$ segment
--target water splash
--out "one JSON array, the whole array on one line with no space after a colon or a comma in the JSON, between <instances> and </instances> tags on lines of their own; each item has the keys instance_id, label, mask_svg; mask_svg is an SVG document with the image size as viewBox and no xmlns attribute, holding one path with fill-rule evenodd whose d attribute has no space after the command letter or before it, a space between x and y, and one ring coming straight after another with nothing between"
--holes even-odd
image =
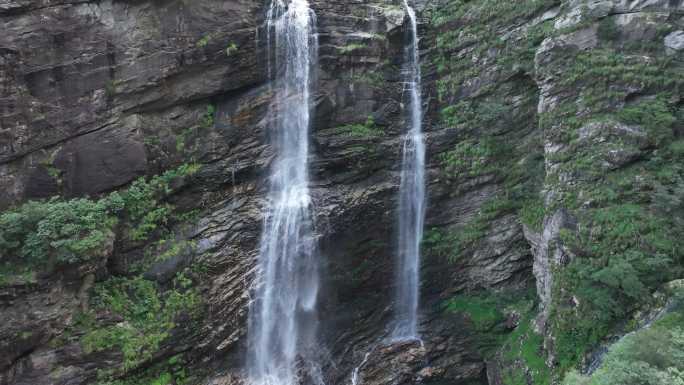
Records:
<instances>
[{"instance_id":1,"label":"water splash","mask_svg":"<svg viewBox=\"0 0 684 385\"><path fill-rule=\"evenodd\" d=\"M394 328L391 337L395 340L404 340L419 339L417 328L417 319L419 295L420 242L422 238L425 210L425 147L422 129L421 75L419 57L417 23L414 9L404 0L404 5L410 21L410 29L405 50L405 64L406 90L409 95L409 112L407 119L410 124L408 131L404 138L399 205L399 223L397 251L398 255L397 270L397 286L395 302L396 307Z\"/></svg>"},{"instance_id":2,"label":"water splash","mask_svg":"<svg viewBox=\"0 0 684 385\"><path fill-rule=\"evenodd\" d=\"M315 358L316 342L316 305L319 286L319 276L316 244L312 230L311 198L309 194L308 161L309 154L308 143L311 104L310 95L317 56L317 39L315 31L315 15L305 0L272 0L267 13L267 26L268 74L272 80L274 95L269 112L271 146L276 154L271 171L268 199L269 205L264 221L253 300L249 310L247 369L250 383L257 385L294 385L300 383L301 375L307 375L309 382L322 383L310 377L319 377Z\"/></svg>"}]
</instances>

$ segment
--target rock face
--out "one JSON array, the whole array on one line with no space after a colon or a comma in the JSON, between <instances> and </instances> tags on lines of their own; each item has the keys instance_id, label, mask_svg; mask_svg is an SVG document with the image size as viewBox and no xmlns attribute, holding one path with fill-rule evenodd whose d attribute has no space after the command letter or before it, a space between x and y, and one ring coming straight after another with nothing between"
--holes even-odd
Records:
<instances>
[{"instance_id":1,"label":"rock face","mask_svg":"<svg viewBox=\"0 0 684 385\"><path fill-rule=\"evenodd\" d=\"M407 21L401 1L366 0L354 2L314 0L320 46L312 138L311 186L325 280L319 304L323 375L328 384L349 384L355 369L359 384L547 384L563 347L554 330L558 290L573 299L573 289L557 276L580 252L566 238L585 229L580 217L603 204L586 186L654 157L661 145L654 142L646 122L597 118L668 95L667 108L681 112L682 6L680 1L527 1L513 9L501 2L417 2L419 9L429 196L421 299L420 342L389 343L385 327L392 314L395 221L405 101L401 71ZM266 2L245 0L35 1L0 0L0 208L6 209L26 201L51 197L96 197L125 188L140 176L152 176L185 163L201 164L199 171L176 187L168 201L190 214L169 225L171 235L192 245L149 268L143 276L168 291L176 274L187 267L202 271L195 283L204 309L199 323L178 319L154 352L129 369L121 349L85 349L79 318L94 296L91 286L134 274L131 268L162 240L132 241L118 232L110 246L88 264L37 275L33 281L0 285L0 384L93 384L101 371L120 368L112 379L127 384L167 373L170 360L182 355L186 384L243 384L247 313L265 202L266 175L274 153L266 143L272 87L268 78L263 24ZM592 80L581 80L573 63L585 53L628 52L625 64L647 72L654 65L672 80L619 79L606 84L600 94L621 95L592 111ZM455 299L466 299L482 306L495 306L493 319L483 318ZM539 367L517 355L528 342L548 367ZM97 312L95 325L121 325L127 322L111 312ZM656 184L646 195L659 193L663 202L679 199ZM668 129L681 137L684 125L679 114ZM517 306L528 288L537 300ZM675 68L658 67L660 57L668 57Z\"/></svg>"}]
</instances>

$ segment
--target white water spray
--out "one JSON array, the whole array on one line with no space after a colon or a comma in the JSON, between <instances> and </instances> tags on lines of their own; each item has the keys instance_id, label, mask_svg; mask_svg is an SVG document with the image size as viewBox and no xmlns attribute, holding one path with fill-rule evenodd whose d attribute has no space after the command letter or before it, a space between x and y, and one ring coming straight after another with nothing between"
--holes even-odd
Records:
<instances>
[{"instance_id":1,"label":"white water spray","mask_svg":"<svg viewBox=\"0 0 684 385\"><path fill-rule=\"evenodd\" d=\"M395 340L404 340L419 339L417 328L417 320L419 297L420 242L422 238L425 212L425 147L422 129L421 73L419 60L417 23L414 9L404 0L404 4L410 20L410 31L405 51L405 64L406 90L409 94L409 112L408 121L410 125L404 139L399 204L399 226L397 251L398 255L397 274L397 286L395 302L396 309L394 327L391 338Z\"/></svg>"},{"instance_id":2,"label":"white water spray","mask_svg":"<svg viewBox=\"0 0 684 385\"><path fill-rule=\"evenodd\" d=\"M275 94L269 110L271 144L276 154L270 175L269 206L265 217L258 261L258 273L254 295L249 311L247 367L250 385L295 385L300 383L302 375L308 376L308 382L321 383L314 378L319 371L316 362L316 306L319 283L319 276L316 243L312 233L311 201L308 185L308 140L311 106L310 95L317 56L317 40L315 30L315 17L306 0L272 0L267 16L267 42L269 74L272 78Z\"/></svg>"}]
</instances>

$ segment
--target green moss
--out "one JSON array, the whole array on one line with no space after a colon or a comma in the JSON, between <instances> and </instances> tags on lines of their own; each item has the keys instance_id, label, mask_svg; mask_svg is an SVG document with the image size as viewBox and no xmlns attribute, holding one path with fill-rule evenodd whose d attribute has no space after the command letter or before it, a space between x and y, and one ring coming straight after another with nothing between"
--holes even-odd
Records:
<instances>
[{"instance_id":1,"label":"green moss","mask_svg":"<svg viewBox=\"0 0 684 385\"><path fill-rule=\"evenodd\" d=\"M447 311L459 312L467 315L472 322L474 327L478 331L483 332L491 329L496 325L504 320L504 316L499 309L499 305L496 300L490 297L482 296L459 296L447 302Z\"/></svg>"},{"instance_id":2,"label":"green moss","mask_svg":"<svg viewBox=\"0 0 684 385\"><path fill-rule=\"evenodd\" d=\"M546 355L543 349L543 338L532 329L532 323L531 312L523 313L518 326L505 341L501 350L503 359L506 365L503 371L503 376L505 384L518 385L525 385L529 383L537 385L547 385L551 384L551 370L546 364L545 359Z\"/></svg>"},{"instance_id":3,"label":"green moss","mask_svg":"<svg viewBox=\"0 0 684 385\"><path fill-rule=\"evenodd\" d=\"M533 287L525 289L501 292L486 291L470 293L459 295L445 302L445 311L463 315L468 321L475 338L475 342L478 350L486 358L492 358L495 354L509 364L517 360L520 352L519 345L525 336L525 341L530 333L529 327L531 315L534 311L535 307L536 294ZM521 318L519 325L512 332L505 328L506 315L514 316L514 314ZM537 355L534 359L544 355L539 351L532 349ZM538 344L538 340L529 344Z\"/></svg>"},{"instance_id":4,"label":"green moss","mask_svg":"<svg viewBox=\"0 0 684 385\"><path fill-rule=\"evenodd\" d=\"M340 47L337 48L338 53L344 55L344 54L348 54L355 51L363 49L367 47L366 44L358 43L351 43L344 46Z\"/></svg>"}]
</instances>

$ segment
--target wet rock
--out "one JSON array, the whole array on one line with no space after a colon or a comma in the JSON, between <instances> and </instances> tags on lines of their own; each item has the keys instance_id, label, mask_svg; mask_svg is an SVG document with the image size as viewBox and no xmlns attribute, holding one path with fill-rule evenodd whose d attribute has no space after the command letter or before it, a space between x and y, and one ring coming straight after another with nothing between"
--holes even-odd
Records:
<instances>
[{"instance_id":1,"label":"wet rock","mask_svg":"<svg viewBox=\"0 0 684 385\"><path fill-rule=\"evenodd\" d=\"M670 50L677 51L684 50L684 31L678 30L680 31L675 31L665 36L664 41L665 46Z\"/></svg>"}]
</instances>

